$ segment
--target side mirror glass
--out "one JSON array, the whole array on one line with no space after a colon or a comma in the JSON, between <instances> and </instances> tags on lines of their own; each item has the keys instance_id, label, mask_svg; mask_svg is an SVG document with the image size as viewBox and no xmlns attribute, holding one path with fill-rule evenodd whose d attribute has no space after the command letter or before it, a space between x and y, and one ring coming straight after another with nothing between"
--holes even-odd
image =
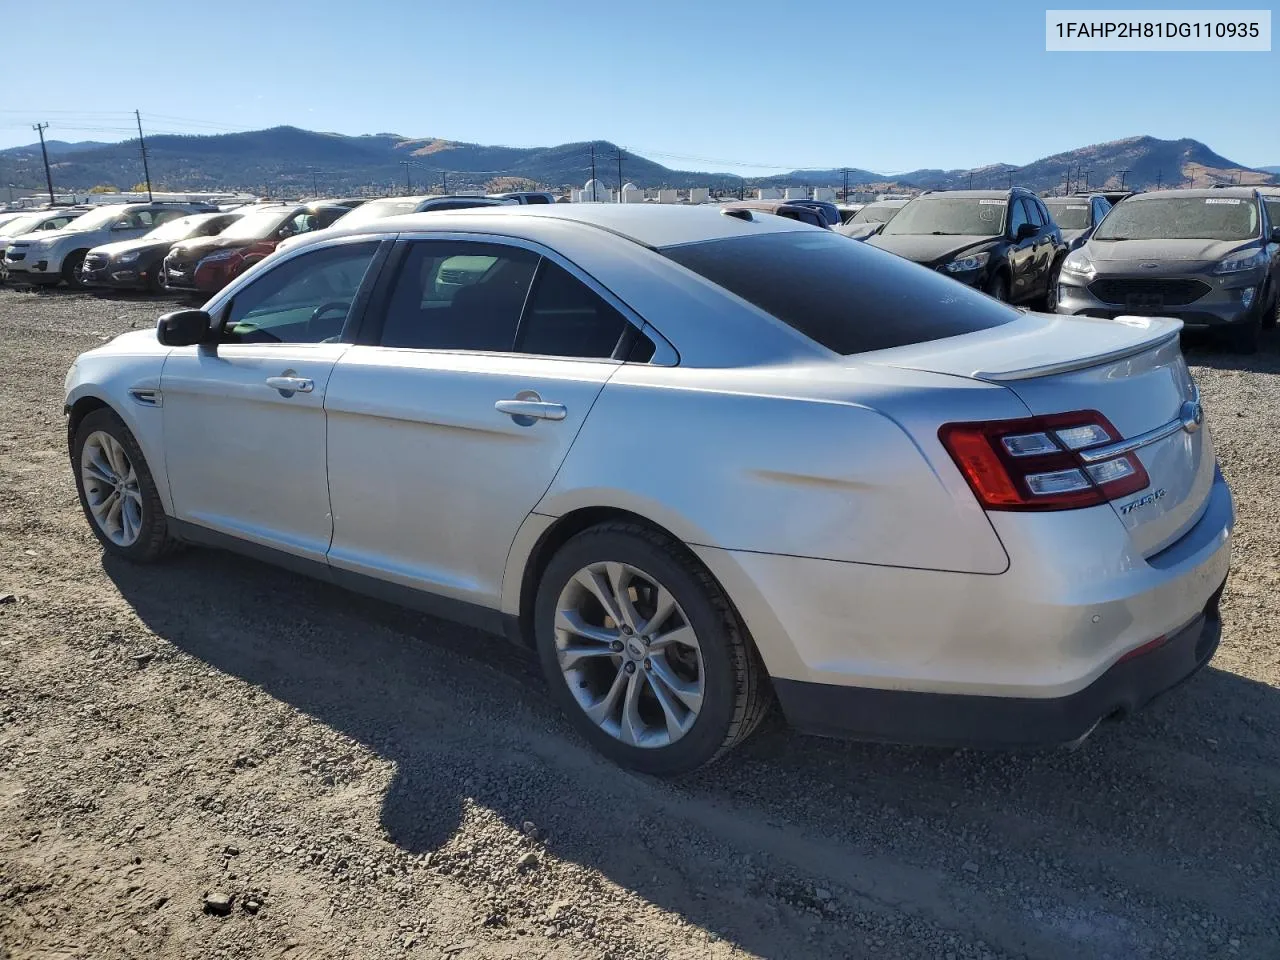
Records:
<instances>
[{"instance_id":1,"label":"side mirror glass","mask_svg":"<svg viewBox=\"0 0 1280 960\"><path fill-rule=\"evenodd\" d=\"M1271 233L1271 241L1276 243L1280 243L1280 226L1273 226Z\"/></svg>"},{"instance_id":2,"label":"side mirror glass","mask_svg":"<svg viewBox=\"0 0 1280 960\"><path fill-rule=\"evenodd\" d=\"M163 345L176 347L196 345L211 341L212 318L206 311L197 309L186 309L168 313L160 317L157 326L157 338Z\"/></svg>"},{"instance_id":3,"label":"side mirror glass","mask_svg":"<svg viewBox=\"0 0 1280 960\"><path fill-rule=\"evenodd\" d=\"M1038 228L1034 225L1030 223L1023 223L1018 228L1015 235L1015 239L1020 241L1036 235Z\"/></svg>"}]
</instances>

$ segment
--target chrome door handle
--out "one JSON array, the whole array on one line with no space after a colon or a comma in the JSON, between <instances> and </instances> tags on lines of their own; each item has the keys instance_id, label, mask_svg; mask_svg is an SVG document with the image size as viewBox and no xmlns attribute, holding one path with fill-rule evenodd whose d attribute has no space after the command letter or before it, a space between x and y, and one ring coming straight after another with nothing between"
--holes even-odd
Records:
<instances>
[{"instance_id":1,"label":"chrome door handle","mask_svg":"<svg viewBox=\"0 0 1280 960\"><path fill-rule=\"evenodd\" d=\"M313 379L293 376L274 376L266 378L265 382L267 386L280 392L286 397L291 396L295 393L311 393L314 389Z\"/></svg>"},{"instance_id":2,"label":"chrome door handle","mask_svg":"<svg viewBox=\"0 0 1280 960\"><path fill-rule=\"evenodd\" d=\"M495 408L498 412L509 415L519 423L524 419L526 425L534 420L550 420L557 421L564 420L567 415L566 407L559 403L525 399L504 399L495 402Z\"/></svg>"}]
</instances>

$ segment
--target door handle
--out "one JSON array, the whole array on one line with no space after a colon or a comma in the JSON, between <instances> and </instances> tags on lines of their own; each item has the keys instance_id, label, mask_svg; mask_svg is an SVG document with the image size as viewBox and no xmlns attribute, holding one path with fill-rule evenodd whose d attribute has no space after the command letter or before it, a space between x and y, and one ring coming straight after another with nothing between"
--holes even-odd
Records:
<instances>
[{"instance_id":1,"label":"door handle","mask_svg":"<svg viewBox=\"0 0 1280 960\"><path fill-rule=\"evenodd\" d=\"M314 389L313 379L293 376L275 376L266 378L265 382L267 386L280 392L283 396L288 397L296 393L311 393Z\"/></svg>"},{"instance_id":2,"label":"door handle","mask_svg":"<svg viewBox=\"0 0 1280 960\"><path fill-rule=\"evenodd\" d=\"M510 416L520 425L529 425L536 419L557 421L564 420L567 414L566 406L558 403L526 399L504 399L495 402L495 409L499 412Z\"/></svg>"}]
</instances>

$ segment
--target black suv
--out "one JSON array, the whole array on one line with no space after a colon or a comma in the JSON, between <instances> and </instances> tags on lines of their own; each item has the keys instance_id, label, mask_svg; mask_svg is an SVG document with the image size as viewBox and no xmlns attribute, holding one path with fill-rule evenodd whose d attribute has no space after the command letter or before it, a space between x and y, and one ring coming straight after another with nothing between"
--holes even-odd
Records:
<instances>
[{"instance_id":1,"label":"black suv","mask_svg":"<svg viewBox=\"0 0 1280 960\"><path fill-rule=\"evenodd\" d=\"M934 269L1005 302L1018 303L1042 299L1050 312L1056 307L1057 275L1067 250L1060 231L1040 199L1028 189L1016 188L1002 191L984 190L930 191L912 200L867 243Z\"/></svg>"},{"instance_id":2,"label":"black suv","mask_svg":"<svg viewBox=\"0 0 1280 960\"><path fill-rule=\"evenodd\" d=\"M1113 205L1100 193L1045 198L1043 202L1057 225L1069 250L1073 250L1085 243Z\"/></svg>"}]
</instances>

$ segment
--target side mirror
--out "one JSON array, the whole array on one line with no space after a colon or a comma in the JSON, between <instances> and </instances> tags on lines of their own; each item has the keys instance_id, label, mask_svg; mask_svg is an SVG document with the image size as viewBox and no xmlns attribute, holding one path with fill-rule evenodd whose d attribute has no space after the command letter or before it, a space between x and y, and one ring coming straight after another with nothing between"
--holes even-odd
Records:
<instances>
[{"instance_id":1,"label":"side mirror","mask_svg":"<svg viewBox=\"0 0 1280 960\"><path fill-rule=\"evenodd\" d=\"M111 228L112 231L121 231L131 229L133 225L128 221L117 221Z\"/></svg>"},{"instance_id":2,"label":"side mirror","mask_svg":"<svg viewBox=\"0 0 1280 960\"><path fill-rule=\"evenodd\" d=\"M1015 235L1015 240L1020 241L1027 239L1036 235L1038 231L1038 227L1030 223L1023 223L1018 228Z\"/></svg>"},{"instance_id":3,"label":"side mirror","mask_svg":"<svg viewBox=\"0 0 1280 960\"><path fill-rule=\"evenodd\" d=\"M174 347L196 345L211 341L212 318L204 310L186 309L168 313L160 317L157 327L157 338L161 344Z\"/></svg>"},{"instance_id":4,"label":"side mirror","mask_svg":"<svg viewBox=\"0 0 1280 960\"><path fill-rule=\"evenodd\" d=\"M1270 238L1271 242L1280 243L1280 225L1276 226L1273 226Z\"/></svg>"}]
</instances>

